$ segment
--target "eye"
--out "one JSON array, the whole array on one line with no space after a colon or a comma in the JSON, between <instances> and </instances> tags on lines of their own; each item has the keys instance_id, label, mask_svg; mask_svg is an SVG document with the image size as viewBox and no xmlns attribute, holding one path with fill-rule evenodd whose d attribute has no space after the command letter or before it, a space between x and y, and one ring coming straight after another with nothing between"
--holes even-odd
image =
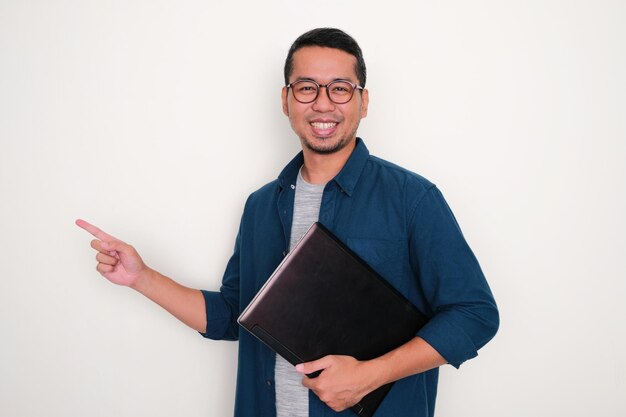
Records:
<instances>
[{"instance_id":1,"label":"eye","mask_svg":"<svg viewBox=\"0 0 626 417\"><path fill-rule=\"evenodd\" d=\"M351 85L344 82L337 82L333 84L332 83L331 93L334 95L347 95L351 94L352 90L352 86Z\"/></svg>"},{"instance_id":2,"label":"eye","mask_svg":"<svg viewBox=\"0 0 626 417\"><path fill-rule=\"evenodd\" d=\"M296 93L302 95L313 95L317 93L317 86L314 84L310 82L299 82L294 85L295 94Z\"/></svg>"}]
</instances>

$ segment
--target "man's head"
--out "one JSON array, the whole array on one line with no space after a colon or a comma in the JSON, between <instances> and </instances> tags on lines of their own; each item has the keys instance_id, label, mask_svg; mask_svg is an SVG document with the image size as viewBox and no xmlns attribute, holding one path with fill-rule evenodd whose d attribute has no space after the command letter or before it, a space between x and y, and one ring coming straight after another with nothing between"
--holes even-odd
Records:
<instances>
[{"instance_id":1,"label":"man's head","mask_svg":"<svg viewBox=\"0 0 626 417\"><path fill-rule=\"evenodd\" d=\"M296 51L304 47L311 46L316 46L337 49L341 50L355 57L356 61L355 68L355 72L360 86L365 87L366 83L366 66L361 49L355 39L346 33L339 29L333 28L316 28L305 33L298 37L291 46L286 59L284 67L284 73L285 85L289 84L289 79L293 71L293 56Z\"/></svg>"},{"instance_id":2,"label":"man's head","mask_svg":"<svg viewBox=\"0 0 626 417\"><path fill-rule=\"evenodd\" d=\"M368 101L368 91L362 88L365 81L365 66L360 48L354 39L340 30L323 28L310 31L299 37L291 47L285 64L285 77L286 85L282 91L283 112L288 116L293 130L299 136L304 150L320 154L332 154L342 150L349 151L354 143L360 119L367 115Z\"/></svg>"}]
</instances>

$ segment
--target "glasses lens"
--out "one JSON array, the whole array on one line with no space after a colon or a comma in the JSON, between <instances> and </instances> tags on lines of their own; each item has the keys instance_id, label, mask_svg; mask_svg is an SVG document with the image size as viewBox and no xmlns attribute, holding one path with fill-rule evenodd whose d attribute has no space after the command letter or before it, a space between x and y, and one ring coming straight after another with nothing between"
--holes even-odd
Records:
<instances>
[{"instance_id":1,"label":"glasses lens","mask_svg":"<svg viewBox=\"0 0 626 417\"><path fill-rule=\"evenodd\" d=\"M313 101L316 99L318 92L318 87L315 83L308 81L299 81L292 84L293 94L297 101L304 103L308 103Z\"/></svg>"},{"instance_id":2,"label":"glasses lens","mask_svg":"<svg viewBox=\"0 0 626 417\"><path fill-rule=\"evenodd\" d=\"M340 81L329 83L328 88L328 92L331 100L338 104L342 104L348 102L352 98L354 88L351 84L346 82Z\"/></svg>"}]
</instances>

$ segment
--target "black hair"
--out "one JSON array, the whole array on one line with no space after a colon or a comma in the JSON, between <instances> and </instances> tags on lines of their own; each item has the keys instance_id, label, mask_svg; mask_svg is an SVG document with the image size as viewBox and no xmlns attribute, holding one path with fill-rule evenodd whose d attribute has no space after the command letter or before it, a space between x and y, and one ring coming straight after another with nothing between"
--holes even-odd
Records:
<instances>
[{"instance_id":1,"label":"black hair","mask_svg":"<svg viewBox=\"0 0 626 417\"><path fill-rule=\"evenodd\" d=\"M355 39L340 29L332 28L316 28L305 33L298 37L291 46L285 62L284 71L285 85L289 84L289 78L293 70L293 54L298 50L304 47L311 46L317 46L338 49L348 53L356 58L355 71L359 82L362 87L365 87L366 79L366 68L365 63L361 49Z\"/></svg>"}]
</instances>

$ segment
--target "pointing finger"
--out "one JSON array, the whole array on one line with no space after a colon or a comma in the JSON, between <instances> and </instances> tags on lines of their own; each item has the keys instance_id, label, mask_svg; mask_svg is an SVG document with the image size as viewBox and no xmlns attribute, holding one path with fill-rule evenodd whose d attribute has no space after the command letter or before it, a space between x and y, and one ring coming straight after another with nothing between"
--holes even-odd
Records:
<instances>
[{"instance_id":1,"label":"pointing finger","mask_svg":"<svg viewBox=\"0 0 626 417\"><path fill-rule=\"evenodd\" d=\"M85 230L97 238L104 241L108 241L115 240L114 237L106 233L97 227L81 219L77 219L75 224Z\"/></svg>"}]
</instances>

